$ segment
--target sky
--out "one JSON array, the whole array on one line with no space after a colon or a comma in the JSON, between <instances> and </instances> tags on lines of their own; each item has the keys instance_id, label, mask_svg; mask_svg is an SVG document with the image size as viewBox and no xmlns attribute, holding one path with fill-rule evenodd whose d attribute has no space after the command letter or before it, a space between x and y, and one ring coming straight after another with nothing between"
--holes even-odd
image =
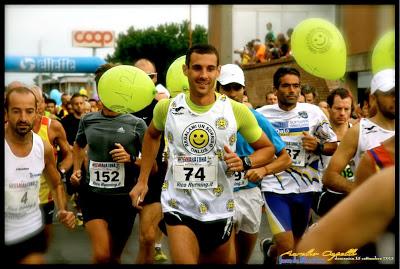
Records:
<instances>
[{"instance_id":1,"label":"sky","mask_svg":"<svg viewBox=\"0 0 400 269\"><path fill-rule=\"evenodd\" d=\"M156 27L161 24L174 22L179 24L184 20L189 20L190 12L189 5L5 5L5 56L38 56L91 57L93 52L91 48L84 48L72 47L72 31L81 30L115 31L116 36L122 32L126 33L127 29L132 26L136 29L145 29L152 26ZM191 5L192 26L201 25L208 29L208 5ZM5 72L5 85L12 81L18 80L28 84L33 84L33 78L38 74L34 73L17 73ZM103 58L113 53L114 48L98 48L95 55Z\"/></svg>"}]
</instances>

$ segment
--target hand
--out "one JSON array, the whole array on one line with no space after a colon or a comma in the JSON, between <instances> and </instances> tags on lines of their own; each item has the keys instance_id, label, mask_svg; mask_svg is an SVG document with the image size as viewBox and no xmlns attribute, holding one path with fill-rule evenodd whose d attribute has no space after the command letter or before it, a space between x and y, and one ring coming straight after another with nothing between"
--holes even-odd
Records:
<instances>
[{"instance_id":1,"label":"hand","mask_svg":"<svg viewBox=\"0 0 400 269\"><path fill-rule=\"evenodd\" d=\"M224 157L224 159L228 168L227 172L228 171L234 172L239 171L243 171L244 169L242 161L238 155L234 152L226 145L224 147L225 152Z\"/></svg>"},{"instance_id":2,"label":"hand","mask_svg":"<svg viewBox=\"0 0 400 269\"><path fill-rule=\"evenodd\" d=\"M148 190L148 186L146 182L146 184L141 181L138 181L137 183L130 192L129 195L131 198L132 202L132 206L133 206L140 210L144 208L143 207L139 205L144 201L145 194L146 195Z\"/></svg>"},{"instance_id":3,"label":"hand","mask_svg":"<svg viewBox=\"0 0 400 269\"><path fill-rule=\"evenodd\" d=\"M81 170L77 170L73 172L70 178L71 184L74 186L78 186L80 184L81 176Z\"/></svg>"},{"instance_id":4,"label":"hand","mask_svg":"<svg viewBox=\"0 0 400 269\"><path fill-rule=\"evenodd\" d=\"M313 152L317 149L318 145L318 141L319 142L317 138L309 134L308 132L304 131L303 132L304 137L302 139L303 148L307 151L309 152Z\"/></svg>"},{"instance_id":5,"label":"hand","mask_svg":"<svg viewBox=\"0 0 400 269\"><path fill-rule=\"evenodd\" d=\"M119 163L127 163L131 162L130 154L126 152L123 146L119 143L115 143L116 148L110 151L109 154L111 154L113 161Z\"/></svg>"},{"instance_id":6,"label":"hand","mask_svg":"<svg viewBox=\"0 0 400 269\"><path fill-rule=\"evenodd\" d=\"M59 221L66 227L72 229L75 227L75 216L73 212L64 210L59 210L56 215Z\"/></svg>"},{"instance_id":7,"label":"hand","mask_svg":"<svg viewBox=\"0 0 400 269\"><path fill-rule=\"evenodd\" d=\"M267 172L265 168L264 167L260 167L260 168L249 169L246 173L244 177L245 178L252 182L257 183L261 180L263 179L263 177L267 175Z\"/></svg>"}]
</instances>

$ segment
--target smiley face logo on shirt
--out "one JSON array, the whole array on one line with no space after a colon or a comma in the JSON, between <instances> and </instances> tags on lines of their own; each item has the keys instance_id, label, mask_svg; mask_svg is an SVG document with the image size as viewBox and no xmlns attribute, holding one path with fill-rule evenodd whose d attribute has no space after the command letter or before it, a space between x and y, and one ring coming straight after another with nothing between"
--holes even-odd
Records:
<instances>
[{"instance_id":1,"label":"smiley face logo on shirt","mask_svg":"<svg viewBox=\"0 0 400 269\"><path fill-rule=\"evenodd\" d=\"M215 129L208 124L203 122L195 122L188 125L184 130L182 134L182 143L184 147L190 154L199 155L204 155L209 153L215 148L216 144L216 133Z\"/></svg>"},{"instance_id":2,"label":"smiley face logo on shirt","mask_svg":"<svg viewBox=\"0 0 400 269\"><path fill-rule=\"evenodd\" d=\"M199 129L195 129L194 131L190 133L189 140L192 146L196 148L202 148L206 145L207 145L209 139L208 138L208 133L203 130Z\"/></svg>"}]
</instances>

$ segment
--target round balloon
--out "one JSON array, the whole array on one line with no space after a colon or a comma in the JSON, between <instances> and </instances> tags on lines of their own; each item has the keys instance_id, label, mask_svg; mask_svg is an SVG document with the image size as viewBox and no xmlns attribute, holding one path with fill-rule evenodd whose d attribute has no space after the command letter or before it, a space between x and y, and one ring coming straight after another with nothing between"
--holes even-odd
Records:
<instances>
[{"instance_id":1,"label":"round balloon","mask_svg":"<svg viewBox=\"0 0 400 269\"><path fill-rule=\"evenodd\" d=\"M183 72L182 66L185 64L185 60L186 56L185 55L176 59L169 67L167 71L166 78L166 86L170 93L171 97L175 97L177 95L182 92L185 92L189 90L189 85L188 80L184 73Z\"/></svg>"},{"instance_id":2,"label":"round balloon","mask_svg":"<svg viewBox=\"0 0 400 269\"><path fill-rule=\"evenodd\" d=\"M56 101L56 105L60 106L62 104L61 97L61 92L57 89L52 89L50 92L50 99L52 99Z\"/></svg>"},{"instance_id":3,"label":"round balloon","mask_svg":"<svg viewBox=\"0 0 400 269\"><path fill-rule=\"evenodd\" d=\"M98 85L98 95L104 106L113 111L119 113L133 113L141 110L150 104L154 98L156 92L154 83L144 71L136 67L127 65L119 65L107 70L100 78Z\"/></svg>"},{"instance_id":4,"label":"round balloon","mask_svg":"<svg viewBox=\"0 0 400 269\"><path fill-rule=\"evenodd\" d=\"M392 30L383 35L379 40L375 46L372 55L372 73L375 74L382 70L396 67L395 66L395 34L394 30Z\"/></svg>"},{"instance_id":5,"label":"round balloon","mask_svg":"<svg viewBox=\"0 0 400 269\"><path fill-rule=\"evenodd\" d=\"M292 54L299 66L312 75L326 79L333 80L339 79L344 76L346 68L346 46L343 38L339 30L331 22L318 18L310 18L299 23L294 29L291 38L291 48Z\"/></svg>"}]
</instances>

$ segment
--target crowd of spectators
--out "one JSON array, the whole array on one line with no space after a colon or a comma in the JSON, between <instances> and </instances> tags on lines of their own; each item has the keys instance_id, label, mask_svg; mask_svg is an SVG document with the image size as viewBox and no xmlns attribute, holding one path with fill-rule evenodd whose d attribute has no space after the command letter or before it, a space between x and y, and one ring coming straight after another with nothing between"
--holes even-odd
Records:
<instances>
[{"instance_id":1,"label":"crowd of spectators","mask_svg":"<svg viewBox=\"0 0 400 269\"><path fill-rule=\"evenodd\" d=\"M272 29L272 25L270 22L266 24L267 29L267 33L264 39L264 42L257 38L250 41L241 49L234 50L234 52L240 55L241 60L235 63L242 65L260 63L269 62L269 61L287 57L291 55L290 40L293 29L289 28L286 33L286 35L283 33L278 33L275 37L275 34Z\"/></svg>"}]
</instances>

